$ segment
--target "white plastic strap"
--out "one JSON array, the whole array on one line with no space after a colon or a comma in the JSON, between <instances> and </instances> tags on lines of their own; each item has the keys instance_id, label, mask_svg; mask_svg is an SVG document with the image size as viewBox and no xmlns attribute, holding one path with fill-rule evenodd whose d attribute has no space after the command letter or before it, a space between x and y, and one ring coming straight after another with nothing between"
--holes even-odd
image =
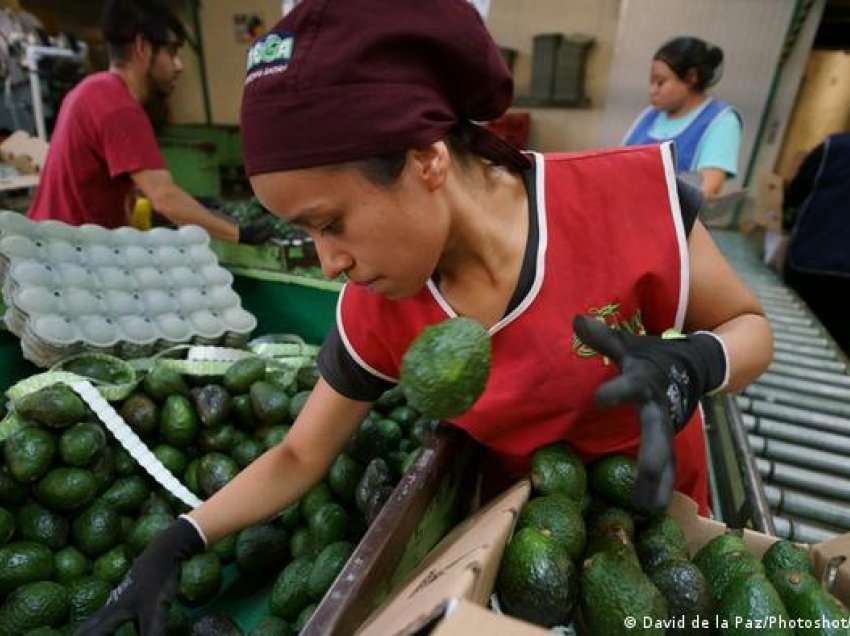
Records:
<instances>
[{"instance_id":1,"label":"white plastic strap","mask_svg":"<svg viewBox=\"0 0 850 636\"><path fill-rule=\"evenodd\" d=\"M147 446L103 397L93 385L86 380L70 383L71 387L86 403L103 423L115 438L139 465L158 483L170 493L191 508L198 506L203 502L176 478L151 451Z\"/></svg>"}]
</instances>

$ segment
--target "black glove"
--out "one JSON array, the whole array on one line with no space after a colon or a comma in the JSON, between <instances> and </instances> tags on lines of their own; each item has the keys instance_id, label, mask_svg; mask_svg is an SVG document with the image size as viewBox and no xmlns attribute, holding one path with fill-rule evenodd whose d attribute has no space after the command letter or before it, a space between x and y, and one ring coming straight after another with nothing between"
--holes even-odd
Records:
<instances>
[{"instance_id":1,"label":"black glove","mask_svg":"<svg viewBox=\"0 0 850 636\"><path fill-rule=\"evenodd\" d=\"M240 224L239 229L239 243L252 245L265 243L273 236L274 230L271 219L267 217L263 217L255 221Z\"/></svg>"},{"instance_id":2,"label":"black glove","mask_svg":"<svg viewBox=\"0 0 850 636\"><path fill-rule=\"evenodd\" d=\"M137 623L140 636L160 636L164 634L169 603L175 596L181 562L205 550L205 541L193 523L181 516L154 540L135 561L122 582L111 592L105 605L77 629L76 636L110 636L125 622L133 621Z\"/></svg>"},{"instance_id":3,"label":"black glove","mask_svg":"<svg viewBox=\"0 0 850 636\"><path fill-rule=\"evenodd\" d=\"M667 509L675 482L675 459L672 447L672 439L690 419L703 395L724 385L727 368L726 356L720 340L704 332L670 338L651 336L637 336L621 330L612 330L605 323L588 316L576 316L573 322L574 333L583 343L615 362L621 371L620 375L602 384L594 394L598 406L613 407L628 403L634 404L638 410L641 429L641 441L638 459L638 473L633 494L633 503L637 509L652 513Z\"/></svg>"}]
</instances>

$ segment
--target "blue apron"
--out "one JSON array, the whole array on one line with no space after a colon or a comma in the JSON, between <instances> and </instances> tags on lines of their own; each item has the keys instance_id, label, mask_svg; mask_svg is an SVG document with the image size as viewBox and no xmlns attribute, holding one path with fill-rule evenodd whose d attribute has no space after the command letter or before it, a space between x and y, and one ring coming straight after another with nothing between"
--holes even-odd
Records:
<instances>
[{"instance_id":1,"label":"blue apron","mask_svg":"<svg viewBox=\"0 0 850 636\"><path fill-rule=\"evenodd\" d=\"M730 110L740 117L731 105L715 98L709 98L693 121L676 136L667 138L657 138L651 135L650 131L657 118L663 112L651 106L646 108L635 121L623 140L623 145L639 145L659 143L663 141L674 141L677 173L695 171L699 148L705 133L717 117Z\"/></svg>"},{"instance_id":2,"label":"blue apron","mask_svg":"<svg viewBox=\"0 0 850 636\"><path fill-rule=\"evenodd\" d=\"M798 218L789 243L788 261L794 269L804 272L850 277L850 134L836 134L827 138L824 143L824 151L812 190L801 206Z\"/></svg>"}]
</instances>

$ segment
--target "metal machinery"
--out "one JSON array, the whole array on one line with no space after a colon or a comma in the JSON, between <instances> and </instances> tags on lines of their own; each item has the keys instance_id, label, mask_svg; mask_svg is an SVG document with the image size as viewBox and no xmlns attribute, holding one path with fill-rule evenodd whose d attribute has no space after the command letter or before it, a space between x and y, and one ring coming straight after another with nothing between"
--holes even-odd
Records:
<instances>
[{"instance_id":1,"label":"metal machinery","mask_svg":"<svg viewBox=\"0 0 850 636\"><path fill-rule=\"evenodd\" d=\"M766 373L736 396L716 399L707 403L714 508L729 525L742 525L744 518L750 518L756 529L800 542L816 543L850 530L850 388L847 359L803 301L760 261L747 238L739 233L714 230L712 236L742 278L758 296L766 310L774 335L774 360Z\"/></svg>"},{"instance_id":2,"label":"metal machinery","mask_svg":"<svg viewBox=\"0 0 850 636\"><path fill-rule=\"evenodd\" d=\"M65 93L84 76L88 63L88 46L69 34L47 35L36 19L28 14L1 10L0 15L0 73L4 86L4 98L0 104L0 117L3 121L3 127L13 130L21 129L36 133L38 137L48 140L48 118L54 116Z\"/></svg>"}]
</instances>

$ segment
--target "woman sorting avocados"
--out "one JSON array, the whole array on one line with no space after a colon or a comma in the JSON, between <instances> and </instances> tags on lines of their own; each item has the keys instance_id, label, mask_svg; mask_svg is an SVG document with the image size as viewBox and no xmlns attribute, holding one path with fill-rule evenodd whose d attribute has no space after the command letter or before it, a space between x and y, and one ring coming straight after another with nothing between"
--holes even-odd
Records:
<instances>
[{"instance_id":1,"label":"woman sorting avocados","mask_svg":"<svg viewBox=\"0 0 850 636\"><path fill-rule=\"evenodd\" d=\"M530 453L547 444L565 440L588 462L615 451L639 456L635 501L648 510L664 508L674 487L695 499L706 515L708 499L703 424L697 402L705 393L740 389L765 369L772 356L771 334L759 303L734 274L697 218L699 194L679 192L669 144L548 156L517 151L472 122L498 118L512 102L512 79L476 10L465 1L306 0L251 47L241 113L246 171L261 202L278 216L306 228L314 240L327 278L344 273L349 279L340 296L336 323L317 361L322 376L285 440L264 454L201 506L181 517L137 559L125 580L80 634L108 634L125 621L137 619L143 636L163 633L166 602L172 598L180 562L227 535L268 518L295 501L322 478L379 395L397 381L403 353L422 328L458 315L473 319L489 330L492 346L491 374L484 393L468 412L452 421L487 448L498 471L517 479L527 472ZM661 338L671 327L687 335Z\"/></svg>"},{"instance_id":2,"label":"woman sorting avocados","mask_svg":"<svg viewBox=\"0 0 850 636\"><path fill-rule=\"evenodd\" d=\"M695 37L682 36L672 39L660 47L653 57L650 74L650 104L636 119L622 142L626 145L637 145L673 141L677 155L677 172L691 174L705 195L710 197L721 194L726 179L736 176L742 131L742 118L733 106L708 94L707 90L721 80L723 65L723 53L720 48Z\"/></svg>"}]
</instances>

